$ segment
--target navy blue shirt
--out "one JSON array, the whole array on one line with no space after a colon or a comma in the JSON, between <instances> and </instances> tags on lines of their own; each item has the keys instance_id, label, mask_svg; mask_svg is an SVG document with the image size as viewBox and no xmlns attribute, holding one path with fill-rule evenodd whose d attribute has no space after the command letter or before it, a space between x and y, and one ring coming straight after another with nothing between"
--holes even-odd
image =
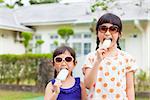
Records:
<instances>
[{"instance_id":1,"label":"navy blue shirt","mask_svg":"<svg viewBox=\"0 0 150 100\"><path fill-rule=\"evenodd\" d=\"M81 100L81 89L80 82L80 78L78 77L79 78L75 78L75 83L73 87L72 85L72 87L67 89L65 88L66 89L60 88L60 92L58 96L57 100ZM52 81L51 79L52 84L56 83L55 82L54 78Z\"/></svg>"}]
</instances>

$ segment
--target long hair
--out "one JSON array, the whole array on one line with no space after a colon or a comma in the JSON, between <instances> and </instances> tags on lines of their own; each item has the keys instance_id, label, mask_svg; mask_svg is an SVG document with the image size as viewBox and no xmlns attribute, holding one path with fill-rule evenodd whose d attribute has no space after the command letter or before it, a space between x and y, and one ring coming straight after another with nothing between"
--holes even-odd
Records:
<instances>
[{"instance_id":1,"label":"long hair","mask_svg":"<svg viewBox=\"0 0 150 100\"><path fill-rule=\"evenodd\" d=\"M109 23L115 25L117 25L119 28L119 34L121 34L122 30L122 24L121 19L117 16L111 13L107 13L105 14L99 18L98 22L97 20L96 29L96 34L97 36L96 45L97 43L96 50L100 47L98 47L100 42L98 36L98 30L99 26L105 23ZM117 44L117 48L121 49L121 47L119 45L119 38L118 36Z\"/></svg>"}]
</instances>

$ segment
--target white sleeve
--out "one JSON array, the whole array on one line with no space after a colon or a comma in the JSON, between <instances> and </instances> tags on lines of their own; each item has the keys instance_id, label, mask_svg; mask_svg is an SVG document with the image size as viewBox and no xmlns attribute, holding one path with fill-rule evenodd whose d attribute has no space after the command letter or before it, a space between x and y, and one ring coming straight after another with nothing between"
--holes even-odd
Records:
<instances>
[{"instance_id":1,"label":"white sleeve","mask_svg":"<svg viewBox=\"0 0 150 100\"><path fill-rule=\"evenodd\" d=\"M130 55L129 55L127 60L126 71L127 72L133 71L134 73L137 69L137 65L135 59Z\"/></svg>"}]
</instances>

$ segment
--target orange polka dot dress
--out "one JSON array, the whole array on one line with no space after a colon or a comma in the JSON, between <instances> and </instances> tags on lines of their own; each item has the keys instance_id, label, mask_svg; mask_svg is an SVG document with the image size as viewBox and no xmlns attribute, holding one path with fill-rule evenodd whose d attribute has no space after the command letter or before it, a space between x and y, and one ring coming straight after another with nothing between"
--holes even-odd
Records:
<instances>
[{"instance_id":1,"label":"orange polka dot dress","mask_svg":"<svg viewBox=\"0 0 150 100\"><path fill-rule=\"evenodd\" d=\"M112 55L104 58L98 66L98 71L96 81L93 85L88 96L89 100L128 100L126 94L126 73L130 71L135 71L137 69L136 66L135 61L130 55L125 52L118 49L117 49L115 54ZM95 53L91 53L87 55L87 58L83 67L83 72L84 74L84 69L88 67L91 68L94 62L95 57Z\"/></svg>"}]
</instances>

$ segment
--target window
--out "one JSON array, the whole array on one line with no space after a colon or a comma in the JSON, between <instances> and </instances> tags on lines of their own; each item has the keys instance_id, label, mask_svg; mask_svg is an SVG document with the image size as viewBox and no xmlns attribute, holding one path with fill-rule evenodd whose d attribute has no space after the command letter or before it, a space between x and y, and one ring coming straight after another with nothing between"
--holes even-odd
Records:
<instances>
[{"instance_id":1,"label":"window","mask_svg":"<svg viewBox=\"0 0 150 100\"><path fill-rule=\"evenodd\" d=\"M52 34L54 35L50 35L50 39L57 39L58 37L58 35L56 34Z\"/></svg>"},{"instance_id":2,"label":"window","mask_svg":"<svg viewBox=\"0 0 150 100\"><path fill-rule=\"evenodd\" d=\"M91 38L91 34L84 34L84 38Z\"/></svg>"},{"instance_id":3,"label":"window","mask_svg":"<svg viewBox=\"0 0 150 100\"><path fill-rule=\"evenodd\" d=\"M50 44L50 52L53 52L57 47L55 44Z\"/></svg>"},{"instance_id":4,"label":"window","mask_svg":"<svg viewBox=\"0 0 150 100\"><path fill-rule=\"evenodd\" d=\"M36 46L36 42L37 40L41 40L42 39L41 35L36 35L35 38L35 42L34 47L37 47L35 49L35 53L41 53L41 44L40 46Z\"/></svg>"},{"instance_id":5,"label":"window","mask_svg":"<svg viewBox=\"0 0 150 100\"><path fill-rule=\"evenodd\" d=\"M39 47L38 45L35 49L35 53L41 53L41 44Z\"/></svg>"},{"instance_id":6,"label":"window","mask_svg":"<svg viewBox=\"0 0 150 100\"><path fill-rule=\"evenodd\" d=\"M82 47L81 43L73 43L73 48L75 51L77 56L80 56L82 52L81 49L82 51Z\"/></svg>"},{"instance_id":7,"label":"window","mask_svg":"<svg viewBox=\"0 0 150 100\"><path fill-rule=\"evenodd\" d=\"M37 40L41 40L41 36L40 35L36 35L35 38Z\"/></svg>"},{"instance_id":8,"label":"window","mask_svg":"<svg viewBox=\"0 0 150 100\"><path fill-rule=\"evenodd\" d=\"M82 34L74 34L73 37L74 39L78 39L82 38Z\"/></svg>"},{"instance_id":9,"label":"window","mask_svg":"<svg viewBox=\"0 0 150 100\"><path fill-rule=\"evenodd\" d=\"M87 53L91 52L91 43L84 43L84 55L89 54Z\"/></svg>"}]
</instances>

